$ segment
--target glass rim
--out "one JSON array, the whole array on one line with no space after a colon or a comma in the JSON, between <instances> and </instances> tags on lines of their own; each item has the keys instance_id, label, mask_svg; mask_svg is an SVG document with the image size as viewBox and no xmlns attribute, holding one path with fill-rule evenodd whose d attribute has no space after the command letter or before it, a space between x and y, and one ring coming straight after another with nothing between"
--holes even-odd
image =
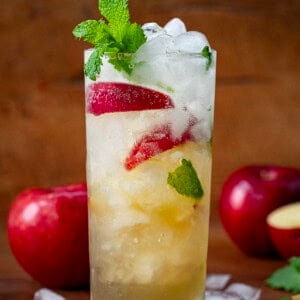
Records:
<instances>
[{"instance_id":1,"label":"glass rim","mask_svg":"<svg viewBox=\"0 0 300 300\"><path fill-rule=\"evenodd\" d=\"M182 51L169 51L171 52L167 52L156 55L156 56L160 56L164 55L169 56L176 56L189 57L193 58L195 57L206 58L200 52L198 53L194 53ZM116 54L118 55L131 56L135 54L136 53L121 52ZM84 53L87 54L90 52L91 52L95 49L93 48L86 48L88 49L84 49ZM211 48L210 47L210 51L215 55L217 54L217 51ZM103 56L105 57L109 57L109 52L105 52Z\"/></svg>"}]
</instances>

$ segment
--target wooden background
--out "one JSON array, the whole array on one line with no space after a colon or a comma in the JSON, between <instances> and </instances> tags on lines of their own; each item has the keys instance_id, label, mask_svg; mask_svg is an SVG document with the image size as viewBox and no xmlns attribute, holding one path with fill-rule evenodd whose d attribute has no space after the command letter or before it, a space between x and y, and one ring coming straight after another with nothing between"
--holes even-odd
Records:
<instances>
[{"instance_id":1,"label":"wooden background","mask_svg":"<svg viewBox=\"0 0 300 300\"><path fill-rule=\"evenodd\" d=\"M210 0L129 0L133 21L140 23L155 21L162 25L175 16L183 18L189 30L203 31L207 36L212 47L218 51L218 59L213 160L212 203L212 224L224 239L223 247L230 247L229 256L241 255L227 239L218 222L217 206L221 185L230 172L244 164L261 163L288 165L300 168L300 0L244 0ZM7 288L7 280L14 278L28 279L18 266L9 252L5 234L6 215L11 202L17 193L29 186L51 186L83 181L85 177L85 149L84 106L82 65L82 51L88 45L74 40L71 34L72 28L82 20L98 18L97 0L1 0L0 19L1 42L0 53L0 243L0 290ZM215 260L208 265L214 270L221 270ZM24 293L33 290L22 283ZM10 297L8 291L4 299L28 299ZM214 240L211 245L221 246ZM16 283L15 290L20 286Z\"/></svg>"}]
</instances>

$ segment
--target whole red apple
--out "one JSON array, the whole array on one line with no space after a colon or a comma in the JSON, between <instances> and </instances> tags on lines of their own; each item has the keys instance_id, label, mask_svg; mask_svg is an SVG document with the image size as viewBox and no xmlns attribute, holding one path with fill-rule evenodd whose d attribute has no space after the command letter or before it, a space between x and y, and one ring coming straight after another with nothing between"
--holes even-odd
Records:
<instances>
[{"instance_id":1,"label":"whole red apple","mask_svg":"<svg viewBox=\"0 0 300 300\"><path fill-rule=\"evenodd\" d=\"M275 247L282 257L288 259L293 256L300 256L300 202L296 202L278 208L270 213L267 218L268 227L271 239Z\"/></svg>"},{"instance_id":2,"label":"whole red apple","mask_svg":"<svg viewBox=\"0 0 300 300\"><path fill-rule=\"evenodd\" d=\"M272 166L250 165L252 166L246 166L232 173L223 185L219 205L219 209L221 220L225 229L232 240L242 251L249 255L265 256L276 253L268 232L266 218L269 213L278 207L293 202L299 201L300 197L300 170L293 168L276 166Z\"/></svg>"},{"instance_id":3,"label":"whole red apple","mask_svg":"<svg viewBox=\"0 0 300 300\"><path fill-rule=\"evenodd\" d=\"M12 251L20 265L36 280L47 287L58 288L70 288L87 286L89 282L88 228L87 197L87 190L85 184L67 186L45 189L30 189L26 190L17 196L9 212L7 229L10 246Z\"/></svg>"}]
</instances>

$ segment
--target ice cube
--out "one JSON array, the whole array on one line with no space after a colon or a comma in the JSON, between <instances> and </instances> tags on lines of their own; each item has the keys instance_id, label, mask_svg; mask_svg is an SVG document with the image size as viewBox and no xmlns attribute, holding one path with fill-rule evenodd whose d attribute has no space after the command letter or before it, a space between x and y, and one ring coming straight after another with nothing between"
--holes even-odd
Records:
<instances>
[{"instance_id":1,"label":"ice cube","mask_svg":"<svg viewBox=\"0 0 300 300\"><path fill-rule=\"evenodd\" d=\"M154 22L150 22L152 23L145 23L142 27L143 30L145 35L146 35L148 41L159 35L164 33L166 31L163 28L156 23Z\"/></svg>"},{"instance_id":2,"label":"ice cube","mask_svg":"<svg viewBox=\"0 0 300 300\"><path fill-rule=\"evenodd\" d=\"M199 32L192 31L188 31L190 32L183 33L176 37L174 41L174 49L180 52L193 53L201 53L202 49L206 46L210 46L209 45L208 41L205 35Z\"/></svg>"},{"instance_id":3,"label":"ice cube","mask_svg":"<svg viewBox=\"0 0 300 300\"><path fill-rule=\"evenodd\" d=\"M187 111L175 111L170 114L170 122L172 131L172 135L175 140L180 140L184 134L184 132L187 132L189 127L189 122L191 118L191 116L189 112Z\"/></svg>"},{"instance_id":4,"label":"ice cube","mask_svg":"<svg viewBox=\"0 0 300 300\"><path fill-rule=\"evenodd\" d=\"M217 290L221 290L226 286L229 281L231 277L231 275L227 274L209 274L206 279L206 289Z\"/></svg>"},{"instance_id":5,"label":"ice cube","mask_svg":"<svg viewBox=\"0 0 300 300\"><path fill-rule=\"evenodd\" d=\"M136 226L136 225L149 223L149 217L145 214L141 212L128 208L129 209L123 209L115 214L115 215L112 219L110 224L113 231L116 231L121 230L125 228Z\"/></svg>"},{"instance_id":6,"label":"ice cube","mask_svg":"<svg viewBox=\"0 0 300 300\"><path fill-rule=\"evenodd\" d=\"M243 300L257 300L260 298L261 290L246 284L240 283L232 283L225 291L226 293L230 293L234 295L240 296Z\"/></svg>"},{"instance_id":7,"label":"ice cube","mask_svg":"<svg viewBox=\"0 0 300 300\"><path fill-rule=\"evenodd\" d=\"M172 153L170 157L172 161L176 162L181 161L184 157L183 152L179 151L174 151L176 152Z\"/></svg>"},{"instance_id":8,"label":"ice cube","mask_svg":"<svg viewBox=\"0 0 300 300\"><path fill-rule=\"evenodd\" d=\"M167 33L168 34L175 37L181 34L186 32L186 27L184 23L181 19L177 18L172 18L164 27L164 28Z\"/></svg>"},{"instance_id":9,"label":"ice cube","mask_svg":"<svg viewBox=\"0 0 300 300\"><path fill-rule=\"evenodd\" d=\"M241 297L226 293L227 292L213 291L206 291L205 294L205 300L244 300Z\"/></svg>"},{"instance_id":10,"label":"ice cube","mask_svg":"<svg viewBox=\"0 0 300 300\"><path fill-rule=\"evenodd\" d=\"M159 55L164 55L168 52L173 51L173 42L174 44L173 38L165 33L166 34L160 34L154 37L146 43L143 44L139 49L136 54L135 58L135 62L139 62L144 61L149 62L155 57Z\"/></svg>"},{"instance_id":11,"label":"ice cube","mask_svg":"<svg viewBox=\"0 0 300 300\"><path fill-rule=\"evenodd\" d=\"M158 270L162 263L162 257L156 253L154 254L150 254L150 253L146 251L140 255L137 255L134 260L134 264L133 269L132 271L135 277L137 282L145 284L149 283L152 279L155 273Z\"/></svg>"},{"instance_id":12,"label":"ice cube","mask_svg":"<svg viewBox=\"0 0 300 300\"><path fill-rule=\"evenodd\" d=\"M58 294L48 289L44 288L41 289L35 292L34 296L34 300L64 300L67 299Z\"/></svg>"}]
</instances>

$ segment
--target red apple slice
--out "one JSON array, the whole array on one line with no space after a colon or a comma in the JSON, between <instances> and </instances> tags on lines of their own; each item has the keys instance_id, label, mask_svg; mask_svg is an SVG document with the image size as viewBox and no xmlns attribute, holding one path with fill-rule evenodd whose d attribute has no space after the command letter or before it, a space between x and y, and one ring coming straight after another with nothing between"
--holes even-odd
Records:
<instances>
[{"instance_id":1,"label":"red apple slice","mask_svg":"<svg viewBox=\"0 0 300 300\"><path fill-rule=\"evenodd\" d=\"M267 219L268 229L273 243L276 248L281 255L283 257L287 259L293 256L300 256L300 202L296 202L288 205L283 206L275 210L268 215Z\"/></svg>"},{"instance_id":2,"label":"red apple slice","mask_svg":"<svg viewBox=\"0 0 300 300\"><path fill-rule=\"evenodd\" d=\"M135 144L125 161L125 167L127 170L131 170L144 161L160 153L170 149L177 145L182 144L189 140L193 140L193 136L191 133L191 129L197 119L192 117L186 129L180 137L176 138L173 136L172 131L171 125L169 123L159 126L155 128L151 131L140 138Z\"/></svg>"},{"instance_id":3,"label":"red apple slice","mask_svg":"<svg viewBox=\"0 0 300 300\"><path fill-rule=\"evenodd\" d=\"M160 109L173 108L174 106L172 100L169 96L157 91L147 88L135 85L125 83L107 82L99 82L91 85L87 91L87 112L97 115L105 113L113 112L136 111L152 109Z\"/></svg>"}]
</instances>

